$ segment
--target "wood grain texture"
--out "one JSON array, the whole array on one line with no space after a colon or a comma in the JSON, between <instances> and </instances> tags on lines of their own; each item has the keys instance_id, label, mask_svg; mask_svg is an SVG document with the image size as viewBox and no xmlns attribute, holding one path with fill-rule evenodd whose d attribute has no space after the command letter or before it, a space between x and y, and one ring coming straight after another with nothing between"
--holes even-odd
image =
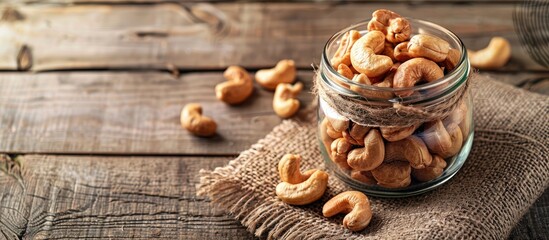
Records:
<instances>
[{"instance_id":1,"label":"wood grain texture","mask_svg":"<svg viewBox=\"0 0 549 240\"><path fill-rule=\"evenodd\" d=\"M41 4L45 3L56 4L89 4L93 3L98 4L146 4L169 3L182 3L205 2L210 2L214 3L219 2L227 2L227 0L209 0L205 1L195 0L5 0L5 3L10 4L34 4L38 3ZM413 4L448 3L468 4L475 3L475 4L482 3L518 3L522 0L345 0L345 2L358 3L406 3ZM248 1L251 2L318 2L314 0L300 0L296 1L282 0L274 1L260 0ZM341 0L324 0L321 2L334 3L341 2Z\"/></svg>"},{"instance_id":2,"label":"wood grain texture","mask_svg":"<svg viewBox=\"0 0 549 240\"><path fill-rule=\"evenodd\" d=\"M11 167L9 172L0 170L0 238L11 239L83 239L87 238L106 239L252 239L252 235L247 232L244 227L218 209L212 207L206 199L196 196L195 186L198 182L198 171L202 168L214 168L224 165L230 159L219 157L208 158L204 157L170 158L154 157L95 157L26 155L18 157L19 166ZM14 164L3 159L0 165Z\"/></svg>"},{"instance_id":3,"label":"wood grain texture","mask_svg":"<svg viewBox=\"0 0 549 240\"><path fill-rule=\"evenodd\" d=\"M240 224L209 203L207 199L196 196L195 186L198 182L198 170L204 168L211 169L225 165L229 159L221 157L101 157L25 155L19 157L14 161L0 160L0 238L11 239L167 239L255 239ZM548 229L547 208L548 191L546 192L523 219L511 234L510 239L543 239Z\"/></svg>"},{"instance_id":4,"label":"wood grain texture","mask_svg":"<svg viewBox=\"0 0 549 240\"><path fill-rule=\"evenodd\" d=\"M549 233L549 190L546 190L543 194L534 204L515 227L508 238L511 240L536 239L546 239Z\"/></svg>"},{"instance_id":5,"label":"wood grain texture","mask_svg":"<svg viewBox=\"0 0 549 240\"><path fill-rule=\"evenodd\" d=\"M0 152L21 153L83 153L106 154L177 154L218 155L222 154L235 155L260 139L282 120L272 111L272 92L266 91L257 86L251 99L239 106L229 106L217 100L213 90L217 83L224 81L221 72L184 74L178 78L166 73L150 72L60 72L56 73L25 74L9 73L0 74L0 140ZM179 116L181 108L188 102L198 102L202 104L206 115L213 117L219 124L218 136L211 138L200 138L192 136L179 126ZM547 87L549 73L537 73L503 74L491 73L492 78L514 85L520 85L535 91L540 86L539 90L549 95ZM307 89L311 87L312 71L300 71L297 78L305 84ZM305 108L311 103L312 95L305 89L299 97Z\"/></svg>"},{"instance_id":6,"label":"wood grain texture","mask_svg":"<svg viewBox=\"0 0 549 240\"><path fill-rule=\"evenodd\" d=\"M0 152L47 153L169 154L234 155L247 148L261 138L282 120L274 114L272 107L273 92L266 91L256 86L253 96L240 106L229 106L216 99L214 89L215 84L225 81L221 72L185 74L178 78L166 73L152 72L63 72L61 73L22 74L12 73L0 74ZM214 118L218 124L218 135L212 138L200 138L192 136L180 126L180 112L184 105L191 102L201 103L204 109L204 114ZM298 73L298 79L304 82L307 90L311 87L312 70ZM304 108L312 101L312 95L305 89L299 96Z\"/></svg>"},{"instance_id":7,"label":"wood grain texture","mask_svg":"<svg viewBox=\"0 0 549 240\"><path fill-rule=\"evenodd\" d=\"M531 59L521 47L513 27L512 16L514 4L486 4L464 5L445 4L425 5L391 4L277 3L222 3L218 4L203 4L103 5L78 5L74 6L40 5L16 6L9 9L11 15L21 16L9 21L0 21L0 69L22 69L25 65L21 59L31 61L27 66L36 71L60 69L102 69L106 68L137 69L221 69L234 64L242 65L251 68L260 68L274 65L279 59L294 58L300 68L307 68L313 63L318 63L324 45L331 35L345 27L368 18L373 11L380 8L389 8L409 17L428 20L439 24L457 33L470 49L479 49L485 47L492 36L502 36L509 39L513 47L511 62L501 71L534 70L546 70ZM23 59L19 53L24 45L29 49Z\"/></svg>"}]
</instances>

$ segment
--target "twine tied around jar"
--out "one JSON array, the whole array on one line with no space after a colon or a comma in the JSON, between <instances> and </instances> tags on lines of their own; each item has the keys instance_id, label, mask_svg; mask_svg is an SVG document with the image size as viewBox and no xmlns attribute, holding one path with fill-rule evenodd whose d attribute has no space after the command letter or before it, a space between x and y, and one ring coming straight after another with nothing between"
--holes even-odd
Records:
<instances>
[{"instance_id":1,"label":"twine tied around jar","mask_svg":"<svg viewBox=\"0 0 549 240\"><path fill-rule=\"evenodd\" d=\"M314 79L313 94L322 100L340 115L360 125L374 127L402 127L421 124L421 123L445 118L459 106L464 100L469 85L469 81L473 78L473 74L466 82L443 100L439 99L426 103L421 106L409 104L405 105L400 102L393 103L392 105L376 106L369 104L367 99L363 100L341 94L326 84L321 78L321 74L316 71Z\"/></svg>"}]
</instances>

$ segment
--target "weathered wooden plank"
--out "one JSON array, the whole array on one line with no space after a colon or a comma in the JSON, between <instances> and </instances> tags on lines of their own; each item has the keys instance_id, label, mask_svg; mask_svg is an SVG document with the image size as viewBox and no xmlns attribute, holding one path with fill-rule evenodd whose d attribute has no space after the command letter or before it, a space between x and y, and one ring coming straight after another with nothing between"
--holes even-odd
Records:
<instances>
[{"instance_id":1,"label":"weathered wooden plank","mask_svg":"<svg viewBox=\"0 0 549 240\"><path fill-rule=\"evenodd\" d=\"M211 205L206 199L196 196L195 186L198 182L198 170L204 168L212 169L224 165L230 159L221 157L101 157L24 155L17 158L17 163L0 159L0 235L7 239L82 239L86 238L119 239L253 239L253 235L249 233L236 221ZM542 238L547 230L546 220L541 219L547 214L547 201L549 192L546 192L530 210L511 235L511 239Z\"/></svg>"},{"instance_id":2,"label":"weathered wooden plank","mask_svg":"<svg viewBox=\"0 0 549 240\"><path fill-rule=\"evenodd\" d=\"M542 94L549 95L549 73L499 73L490 72L486 73L481 73L491 77L505 83L513 85L523 89Z\"/></svg>"},{"instance_id":3,"label":"weathered wooden plank","mask_svg":"<svg viewBox=\"0 0 549 240\"><path fill-rule=\"evenodd\" d=\"M237 154L261 138L282 120L274 114L271 106L273 93L256 86L255 92L252 98L240 106L229 106L215 99L214 85L224 80L221 72L183 74L179 79L167 73L148 72L60 72L56 73L25 74L11 73L0 74L0 146L0 152L45 153L93 153L124 154ZM183 105L190 102L203 103L205 114L213 117L219 124L218 136L208 139L193 137L179 126L179 114ZM509 84L519 85L548 94L547 84L549 73L493 74L493 77ZM311 86L312 71L299 71L298 78L306 84L306 90ZM307 90L300 94L301 102L306 106L310 104L312 96Z\"/></svg>"},{"instance_id":4,"label":"weathered wooden plank","mask_svg":"<svg viewBox=\"0 0 549 240\"><path fill-rule=\"evenodd\" d=\"M211 3L222 2L228 2L225 0L209 0L205 1L193 0L4 0L9 4L33 4L37 3L44 4L42 3L63 4L88 4L92 3L101 4L126 4L130 3L135 4L143 4L166 3L213 2ZM401 3L420 4L441 3L439 2L448 3L458 3L463 4L476 3L520 3L520 0L366 0L345 0L345 2L358 3L364 2L375 3ZM278 1L280 2L316 2L313 0L308 0L290 1ZM260 0L250 1L251 2L271 2L273 1ZM342 0L323 0L326 2L339 2Z\"/></svg>"},{"instance_id":5,"label":"weathered wooden plank","mask_svg":"<svg viewBox=\"0 0 549 240\"><path fill-rule=\"evenodd\" d=\"M178 79L167 73L151 72L62 72L58 73L24 74L10 73L0 74L0 144L0 152L81 153L138 154L197 154L214 155L225 154L234 155L247 148L261 138L282 120L272 110L272 92L266 91L257 86L252 97L240 106L228 106L215 98L214 87L217 83L225 81L221 72L184 74ZM214 118L218 124L218 135L212 138L199 138L193 136L180 127L180 112L185 103L196 102L203 104L205 114ZM308 90L311 85L312 71L298 73L298 79L304 82ZM306 90L298 96L304 105L309 105L313 96Z\"/></svg>"},{"instance_id":6,"label":"weathered wooden plank","mask_svg":"<svg viewBox=\"0 0 549 240\"><path fill-rule=\"evenodd\" d=\"M198 182L198 171L202 168L214 168L226 164L229 158L223 157L197 157L175 158L149 157L95 157L26 155L18 157L19 166L12 161L0 160L0 168L11 165L10 170L0 171L0 238L13 239L128 239L254 239L244 227L218 209L212 207L206 199L196 196L195 186Z\"/></svg>"},{"instance_id":7,"label":"weathered wooden plank","mask_svg":"<svg viewBox=\"0 0 549 240\"><path fill-rule=\"evenodd\" d=\"M523 217L519 223L515 227L508 238L514 240L533 239L543 239L547 238L549 231L549 188L543 194L535 203Z\"/></svg>"},{"instance_id":8,"label":"weathered wooden plank","mask_svg":"<svg viewBox=\"0 0 549 240\"><path fill-rule=\"evenodd\" d=\"M464 5L444 4L422 5L393 4L271 3L223 3L219 4L192 4L185 6L173 4L135 5L85 5L69 6L45 5L13 6L10 14L22 17L0 22L0 46L6 49L0 51L0 69L24 69L18 54L23 46L27 46L31 69L36 71L57 69L138 68L170 69L174 67L182 69L220 69L236 63L250 68L273 66L279 59L294 58L299 67L306 68L319 61L322 49L328 38L339 29L368 18L371 12L380 8L389 8L406 16L433 21L457 33L470 48L477 49L484 47L492 36L503 36L509 39L513 47L512 60L503 70L545 70L534 62L521 47L512 23L513 4L486 4Z\"/></svg>"}]
</instances>

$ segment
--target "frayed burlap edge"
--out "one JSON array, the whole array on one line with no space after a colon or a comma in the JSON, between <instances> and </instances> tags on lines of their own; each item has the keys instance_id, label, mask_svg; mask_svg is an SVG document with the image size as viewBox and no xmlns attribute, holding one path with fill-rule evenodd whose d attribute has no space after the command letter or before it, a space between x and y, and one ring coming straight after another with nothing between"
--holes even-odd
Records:
<instances>
[{"instance_id":1,"label":"frayed burlap edge","mask_svg":"<svg viewBox=\"0 0 549 240\"><path fill-rule=\"evenodd\" d=\"M241 166L245 165L247 161L253 161L251 157L257 154L265 145L265 143L278 139L282 128L287 128L289 123L304 126L314 123L299 122L294 120L284 120L283 123L274 128L272 132L251 147L250 149L243 152L235 159L230 161L227 166L217 168L212 171L208 170L200 170L199 174L200 178L200 183L196 186L198 190L197 195L209 197L213 203L225 209L227 213L237 219L246 227L248 231L259 237L265 237L268 239L318 239L322 238L339 239L362 239L362 236L353 236L352 233L342 228L335 228L328 222L320 220L310 220L315 218L306 210L301 211L293 207L279 201L275 201L262 197L262 194L254 191L250 189L246 189L241 181L235 179L235 174ZM280 220L284 217L284 221Z\"/></svg>"}]
</instances>

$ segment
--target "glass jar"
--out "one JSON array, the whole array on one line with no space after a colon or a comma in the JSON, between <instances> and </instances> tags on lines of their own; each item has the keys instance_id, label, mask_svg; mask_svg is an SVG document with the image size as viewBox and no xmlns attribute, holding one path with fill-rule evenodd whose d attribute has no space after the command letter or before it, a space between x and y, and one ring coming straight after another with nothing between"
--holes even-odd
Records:
<instances>
[{"instance_id":1,"label":"glass jar","mask_svg":"<svg viewBox=\"0 0 549 240\"><path fill-rule=\"evenodd\" d=\"M326 44L316 78L317 90L321 84L333 94L337 94L339 101L319 92L318 105L318 137L323 158L328 169L337 177L353 188L374 196L389 197L404 197L424 193L441 185L454 176L463 165L470 151L473 137L473 110L471 96L467 87L471 70L466 50L461 40L452 32L433 23L408 18L412 27L412 36L419 33L436 36L448 42L452 48L460 52L460 59L453 70L447 71L442 79L408 88L392 88L361 84L344 77L330 64L330 60L335 53L344 34L350 30L358 30L363 36L367 31L368 20L351 26L333 35ZM351 107L341 102L342 99L354 103ZM403 92L413 93L409 96L401 97Z\"/></svg>"}]
</instances>

